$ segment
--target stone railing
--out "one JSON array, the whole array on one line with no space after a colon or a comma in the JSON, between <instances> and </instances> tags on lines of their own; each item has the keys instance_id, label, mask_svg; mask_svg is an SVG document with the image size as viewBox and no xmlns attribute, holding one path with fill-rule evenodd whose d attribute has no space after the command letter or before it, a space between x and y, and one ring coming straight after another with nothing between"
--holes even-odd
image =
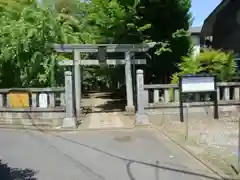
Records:
<instances>
[{"instance_id":1,"label":"stone railing","mask_svg":"<svg viewBox=\"0 0 240 180\"><path fill-rule=\"evenodd\" d=\"M32 88L4 89L0 89L0 112L24 112L28 111L35 112L51 112L60 111L64 112L65 110L65 91L64 87L59 87L55 88ZM11 102L10 104L9 96L11 92L21 92L28 93L29 99L29 107L19 108L15 108L11 107ZM41 107L39 98L41 94L46 94L47 96L46 102L44 102L48 105L45 107Z\"/></svg>"},{"instance_id":2,"label":"stone railing","mask_svg":"<svg viewBox=\"0 0 240 180\"><path fill-rule=\"evenodd\" d=\"M52 128L62 126L63 120L66 116L65 97L65 88L60 87L58 88L31 88L9 89L0 89L0 125L5 125L3 126L10 125L19 126L23 128L32 127L37 127L42 126ZM28 94L28 107L25 103L22 107L21 104L21 98L20 101L20 106L16 107L12 107L12 104L10 96L13 93L23 93ZM45 105L40 105L40 96L47 96L42 103ZM19 95L14 95L17 96Z\"/></svg>"},{"instance_id":3,"label":"stone railing","mask_svg":"<svg viewBox=\"0 0 240 180\"><path fill-rule=\"evenodd\" d=\"M149 85L144 85L144 90L148 97L147 98L150 106L151 105L156 104L160 104L162 105L167 104L168 106L171 104L175 104L179 102L179 88L177 84L151 84ZM217 95L219 103L220 104L224 104L228 103L233 104L240 104L240 83L238 82L220 82L218 83L217 84ZM190 102L205 102L211 100L211 96L207 93L192 93L191 97L190 98Z\"/></svg>"},{"instance_id":4,"label":"stone railing","mask_svg":"<svg viewBox=\"0 0 240 180\"><path fill-rule=\"evenodd\" d=\"M74 113L73 100L73 93L72 72L67 70L64 74L65 78L65 82L64 87L54 88L36 88L4 89L0 89L0 125L4 124L5 125L20 125L21 127L32 126L36 127L40 125L43 126L50 126L50 128L60 127L65 128L76 128L76 118Z\"/></svg>"},{"instance_id":5,"label":"stone railing","mask_svg":"<svg viewBox=\"0 0 240 180\"><path fill-rule=\"evenodd\" d=\"M171 119L175 119L179 120L180 109L179 96L179 88L177 84L144 84L144 75L142 70L137 70L137 108L136 121L139 122L143 119L147 119L147 116L156 118L157 120L168 117ZM240 82L218 82L217 87L218 109L220 118L225 117L239 117L240 113ZM188 102L189 106L188 107L189 117L203 119L208 119L213 118L214 107L213 109L212 95L209 93L190 93L183 97L184 102ZM186 107L186 103L184 103L184 107Z\"/></svg>"},{"instance_id":6,"label":"stone railing","mask_svg":"<svg viewBox=\"0 0 240 180\"><path fill-rule=\"evenodd\" d=\"M50 128L62 127L63 128L76 128L76 118L74 114L73 101L73 94L72 71L67 71L64 73L65 77L65 87L55 88L37 88L15 89L0 89L0 125L18 125L24 128L30 126L38 127L41 126L46 126Z\"/></svg>"}]
</instances>

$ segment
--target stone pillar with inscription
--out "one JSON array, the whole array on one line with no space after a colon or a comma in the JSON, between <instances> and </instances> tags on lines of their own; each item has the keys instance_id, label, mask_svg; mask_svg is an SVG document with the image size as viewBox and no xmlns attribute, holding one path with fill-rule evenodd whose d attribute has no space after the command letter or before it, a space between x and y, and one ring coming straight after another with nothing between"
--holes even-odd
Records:
<instances>
[{"instance_id":1,"label":"stone pillar with inscription","mask_svg":"<svg viewBox=\"0 0 240 180\"><path fill-rule=\"evenodd\" d=\"M66 71L65 74L65 117L63 121L62 127L65 128L76 128L76 123L74 115L73 102L73 98L72 81L72 72L70 71Z\"/></svg>"},{"instance_id":2,"label":"stone pillar with inscription","mask_svg":"<svg viewBox=\"0 0 240 180\"><path fill-rule=\"evenodd\" d=\"M128 51L126 52L125 53L125 76L126 86L127 102L127 106L125 108L126 112L129 113L135 113L135 108L133 104L133 92L132 81L131 64L131 53L132 52Z\"/></svg>"},{"instance_id":3,"label":"stone pillar with inscription","mask_svg":"<svg viewBox=\"0 0 240 180\"><path fill-rule=\"evenodd\" d=\"M147 95L145 91L144 93L144 75L143 70L139 70L141 69L137 70L137 106L136 121L136 125L140 125L149 124L148 116L145 114L144 107L146 103L145 101L146 97L145 96Z\"/></svg>"}]
</instances>

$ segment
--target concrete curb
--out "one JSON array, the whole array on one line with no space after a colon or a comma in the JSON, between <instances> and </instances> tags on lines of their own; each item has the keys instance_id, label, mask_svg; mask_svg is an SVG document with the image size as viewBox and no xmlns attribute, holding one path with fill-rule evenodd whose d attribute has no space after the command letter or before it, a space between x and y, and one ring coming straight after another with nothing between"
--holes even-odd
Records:
<instances>
[{"instance_id":1,"label":"concrete curb","mask_svg":"<svg viewBox=\"0 0 240 180\"><path fill-rule=\"evenodd\" d=\"M198 157L191 152L182 145L179 143L175 141L175 140L165 133L158 127L154 125L150 124L150 125L152 128L157 130L158 131L164 136L170 140L181 149L191 156L196 160L202 164L206 167L212 172L220 178L224 180L233 180L232 178L222 172L214 166L207 162L202 159L203 158Z\"/></svg>"}]
</instances>

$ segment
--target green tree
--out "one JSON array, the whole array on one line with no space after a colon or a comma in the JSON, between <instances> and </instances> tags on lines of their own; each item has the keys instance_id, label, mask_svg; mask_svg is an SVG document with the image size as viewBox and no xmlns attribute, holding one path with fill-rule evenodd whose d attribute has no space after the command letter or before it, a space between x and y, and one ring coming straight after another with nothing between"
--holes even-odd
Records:
<instances>
[{"instance_id":1,"label":"green tree","mask_svg":"<svg viewBox=\"0 0 240 180\"><path fill-rule=\"evenodd\" d=\"M80 31L74 31L78 21L74 21L73 17L69 16L67 17L73 21L72 23L69 19L67 24L63 14L55 14L48 10L37 7L27 6L23 10L18 12L18 14L5 11L1 12L0 21L0 34L1 38L0 41L0 73L1 85L4 87L49 86L55 84L55 78L56 66L56 61L57 57L52 48L52 43L73 43L80 42Z\"/></svg>"},{"instance_id":2,"label":"green tree","mask_svg":"<svg viewBox=\"0 0 240 180\"><path fill-rule=\"evenodd\" d=\"M139 17L141 17L137 23L138 26L143 26L146 24L151 24L150 28L144 31L144 37L143 41L154 41L158 43L151 55L152 59L148 61L149 63L148 74L156 77L155 81L159 82L160 77L168 77L177 70L176 63L180 62L181 57L186 55L190 47L190 42L189 35L188 31L191 24L191 15L189 11L191 6L191 0L159 0L155 1L147 0L141 0L137 6L137 13Z\"/></svg>"},{"instance_id":3,"label":"green tree","mask_svg":"<svg viewBox=\"0 0 240 180\"><path fill-rule=\"evenodd\" d=\"M0 0L0 8L6 9L4 8L9 8L13 10L15 10L19 12L20 11L25 7L29 5L37 3L36 2L36 0Z\"/></svg>"},{"instance_id":4,"label":"green tree","mask_svg":"<svg viewBox=\"0 0 240 180\"><path fill-rule=\"evenodd\" d=\"M6 81L11 74L6 70L1 71L1 80L9 84L7 86L21 86L48 85L53 84L54 78L54 67L56 70L56 55L50 47L51 43L140 43L148 41L152 41L157 42L157 47L150 53L153 59L148 61L149 74L154 74L158 79L162 76L170 74L174 71L174 64L179 61L180 57L186 54L189 44L189 40L187 31L189 27L189 21L190 17L189 10L190 5L189 0L166 0L152 1L144 0L140 1L136 0L131 1L119 0L94 0L87 2L82 2L75 0L71 0L66 2L62 0L42 0L44 4L39 5L33 0L9 0L6 7L6 0L0 0L0 6L3 10L1 11L0 34L2 38L0 41L1 51L0 60L2 69L7 69L12 68L18 74L16 79L10 81ZM103 69L94 69L101 72L92 73L92 66L87 74L94 76L95 74L107 77L102 79L108 79L107 74L115 72L121 77L124 72L123 68L116 68L116 71L107 71L104 76ZM25 65L31 66L26 69ZM68 54L66 57L71 58ZM49 7L46 11L45 7ZM87 68L83 71L86 72Z\"/></svg>"},{"instance_id":5,"label":"green tree","mask_svg":"<svg viewBox=\"0 0 240 180\"><path fill-rule=\"evenodd\" d=\"M78 14L79 6L80 4L84 4L77 0L67 0L69 1L63 0L39 0L41 5L47 7L51 8L58 12L59 13L64 13L73 15L74 14Z\"/></svg>"}]
</instances>

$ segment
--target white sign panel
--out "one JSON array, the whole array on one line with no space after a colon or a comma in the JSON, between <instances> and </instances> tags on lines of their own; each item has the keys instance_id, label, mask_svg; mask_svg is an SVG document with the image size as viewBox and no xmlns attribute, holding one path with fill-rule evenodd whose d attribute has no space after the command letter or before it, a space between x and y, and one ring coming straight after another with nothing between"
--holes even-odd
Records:
<instances>
[{"instance_id":1,"label":"white sign panel","mask_svg":"<svg viewBox=\"0 0 240 180\"><path fill-rule=\"evenodd\" d=\"M39 107L43 108L47 108L48 106L48 97L46 93L43 93L39 94Z\"/></svg>"},{"instance_id":2,"label":"white sign panel","mask_svg":"<svg viewBox=\"0 0 240 180\"><path fill-rule=\"evenodd\" d=\"M215 84L214 77L209 77L206 76L202 77L183 77L182 80L182 92L201 92L214 91L215 89Z\"/></svg>"}]
</instances>

